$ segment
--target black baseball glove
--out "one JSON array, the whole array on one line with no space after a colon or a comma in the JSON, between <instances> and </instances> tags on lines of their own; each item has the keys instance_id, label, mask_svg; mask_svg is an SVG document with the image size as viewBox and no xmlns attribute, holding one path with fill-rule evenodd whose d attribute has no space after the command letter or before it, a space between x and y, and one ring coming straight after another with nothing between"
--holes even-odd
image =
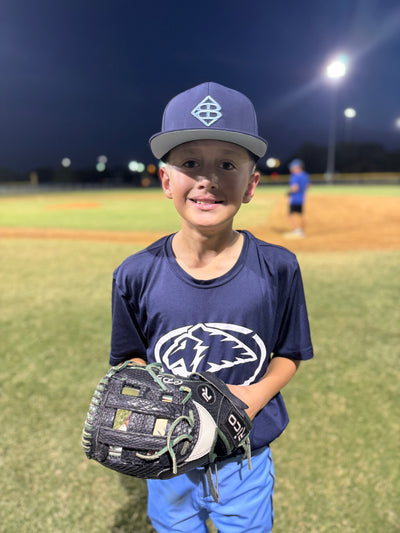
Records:
<instances>
[{"instance_id":1,"label":"black baseball glove","mask_svg":"<svg viewBox=\"0 0 400 533\"><path fill-rule=\"evenodd\" d=\"M160 364L140 365L129 361L110 369L106 376L99 382L92 399L83 432L82 445L87 456L116 471L137 477L151 479L167 479L184 473L197 467L210 465L218 457L224 457L243 447L250 462L250 446L249 435L252 424L245 411L248 406L230 392L224 382L209 372L196 373L187 378L164 373Z\"/></svg>"}]
</instances>

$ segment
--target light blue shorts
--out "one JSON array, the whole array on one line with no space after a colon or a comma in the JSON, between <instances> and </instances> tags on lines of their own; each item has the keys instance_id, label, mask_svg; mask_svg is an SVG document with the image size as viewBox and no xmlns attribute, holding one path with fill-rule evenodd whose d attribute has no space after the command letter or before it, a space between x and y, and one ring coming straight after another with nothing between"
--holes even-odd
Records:
<instances>
[{"instance_id":1,"label":"light blue shorts","mask_svg":"<svg viewBox=\"0 0 400 533\"><path fill-rule=\"evenodd\" d=\"M209 517L220 533L238 533L249 532L268 533L273 529L273 512L274 468L270 448L266 447L253 453L251 460L251 470L248 469L247 460L239 457L218 461L218 477L219 503L215 502L211 495L204 469L200 468L168 480L148 480L148 514L154 527L159 533L176 532L204 533L208 531L206 522ZM215 474L212 475L215 483Z\"/></svg>"}]
</instances>

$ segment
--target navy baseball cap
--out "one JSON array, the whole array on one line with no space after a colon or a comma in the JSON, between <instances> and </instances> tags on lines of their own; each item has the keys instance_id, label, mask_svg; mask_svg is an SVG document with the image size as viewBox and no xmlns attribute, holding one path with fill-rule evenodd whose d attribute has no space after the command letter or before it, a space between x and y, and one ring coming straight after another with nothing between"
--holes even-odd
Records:
<instances>
[{"instance_id":1,"label":"navy baseball cap","mask_svg":"<svg viewBox=\"0 0 400 533\"><path fill-rule=\"evenodd\" d=\"M257 117L252 103L246 96L239 92L213 82L207 82L183 92L174 97L167 105L164 111L162 122L162 131L150 137L150 145L152 152L156 158L161 159L171 150L181 144L196 140L219 140L236 144L245 148L259 158L265 154L267 147L267 142L258 135Z\"/></svg>"}]
</instances>

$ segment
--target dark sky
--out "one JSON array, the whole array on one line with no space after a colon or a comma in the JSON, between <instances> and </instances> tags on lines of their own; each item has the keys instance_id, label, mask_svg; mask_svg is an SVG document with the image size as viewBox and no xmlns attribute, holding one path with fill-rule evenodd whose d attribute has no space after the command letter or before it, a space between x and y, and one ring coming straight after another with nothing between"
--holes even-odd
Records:
<instances>
[{"instance_id":1,"label":"dark sky","mask_svg":"<svg viewBox=\"0 0 400 533\"><path fill-rule=\"evenodd\" d=\"M1 0L0 7L0 167L28 170L35 167L59 165L62 157L69 156L74 167L95 165L97 155L106 154L110 165L126 165L132 158L147 163L154 161L148 147L148 138L160 129L162 111L167 101L177 93L205 81L215 81L241 91L251 98L257 110L260 132L269 142L268 155L284 159L305 140L328 144L329 108L333 92L337 91L336 117L338 140L346 135L355 141L378 141L390 149L400 149L400 129L394 126L400 113L400 0L203 0L199 2L184 0L38 0ZM335 90L324 76L325 65L336 52L346 52L349 58L347 75ZM350 126L342 114L349 105L358 111Z\"/></svg>"}]
</instances>

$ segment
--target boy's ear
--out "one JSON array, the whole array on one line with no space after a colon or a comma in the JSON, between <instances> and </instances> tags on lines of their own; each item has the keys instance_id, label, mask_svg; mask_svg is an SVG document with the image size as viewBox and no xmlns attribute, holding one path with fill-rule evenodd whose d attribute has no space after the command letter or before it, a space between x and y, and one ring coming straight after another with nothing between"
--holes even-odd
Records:
<instances>
[{"instance_id":1,"label":"boy's ear","mask_svg":"<svg viewBox=\"0 0 400 533\"><path fill-rule=\"evenodd\" d=\"M159 170L159 176L161 183L162 187L167 198L172 199L172 190L170 181L168 165L164 165L166 166L162 166Z\"/></svg>"},{"instance_id":2,"label":"boy's ear","mask_svg":"<svg viewBox=\"0 0 400 533\"><path fill-rule=\"evenodd\" d=\"M255 192L255 190L259 182L260 178L260 174L259 172L255 172L250 176L248 185L243 197L243 203L249 203L253 197Z\"/></svg>"}]
</instances>

